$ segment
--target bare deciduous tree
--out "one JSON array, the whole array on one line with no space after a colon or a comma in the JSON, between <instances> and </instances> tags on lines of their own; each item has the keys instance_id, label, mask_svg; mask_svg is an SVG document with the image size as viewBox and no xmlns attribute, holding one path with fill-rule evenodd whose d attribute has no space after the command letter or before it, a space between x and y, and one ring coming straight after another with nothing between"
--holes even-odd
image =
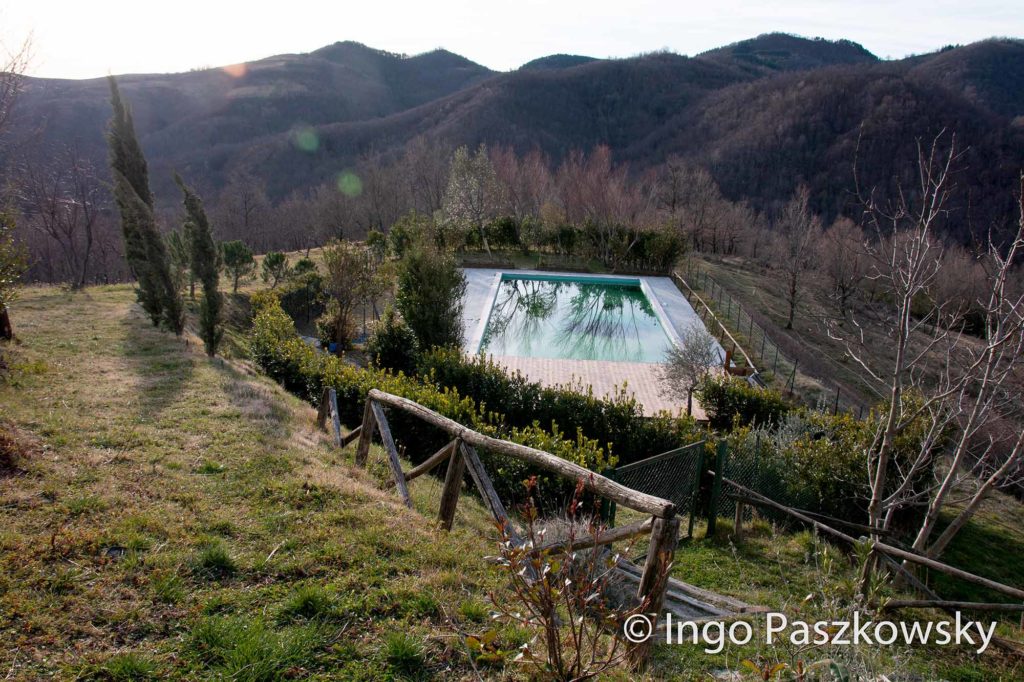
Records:
<instances>
[{"instance_id":1,"label":"bare deciduous tree","mask_svg":"<svg viewBox=\"0 0 1024 682\"><path fill-rule=\"evenodd\" d=\"M27 227L57 244L63 261L63 279L78 289L86 284L95 240L96 225L100 214L101 186L91 165L69 148L53 156L49 168L29 163L24 165L21 175L21 197L27 220Z\"/></svg>"},{"instance_id":2,"label":"bare deciduous tree","mask_svg":"<svg viewBox=\"0 0 1024 682\"><path fill-rule=\"evenodd\" d=\"M682 345L669 350L666 357L666 362L662 365L661 376L664 385L663 390L669 395L679 398L685 398L687 402L687 414L692 416L692 400L694 391L716 366L720 366L724 361L717 342L701 323L694 323L684 331L681 337Z\"/></svg>"},{"instance_id":3,"label":"bare deciduous tree","mask_svg":"<svg viewBox=\"0 0 1024 682\"><path fill-rule=\"evenodd\" d=\"M919 185L884 203L874 193L861 197L874 238L867 245L874 264L869 277L883 281L892 305L886 316L893 355L872 353L861 338L844 338L849 354L883 390L886 400L865 453L871 496L868 509L868 523L881 531L890 528L897 511L913 504L926 510L913 544L915 550L935 558L977 510L979 504L993 488L1006 482L1024 454L1024 438L1018 424L1023 416L1013 396L1019 390L1024 334L1024 295L1014 279L1016 264L1024 248L1024 207L1021 203L1017 233L1008 244L990 243L984 260L987 266L986 293L978 302L984 312L984 331L980 338L969 337L950 323L960 316L954 305L937 301L928 294L937 280L944 258L944 247L933 231L946 212L946 201L952 189L952 175L960 155L953 138L940 134L927 146L919 143ZM939 516L957 502L953 522L935 539ZM992 428L1002 419L1016 419L1017 430ZM921 306L921 300L933 301L926 309Z\"/></svg>"},{"instance_id":4,"label":"bare deciduous tree","mask_svg":"<svg viewBox=\"0 0 1024 682\"><path fill-rule=\"evenodd\" d=\"M449 179L444 200L444 212L446 221L464 232L479 230L483 245L489 255L490 249L485 228L487 222L496 216L502 204L502 189L485 147L482 144L475 154L471 154L466 147L461 147L456 151L452 161Z\"/></svg>"},{"instance_id":5,"label":"bare deciduous tree","mask_svg":"<svg viewBox=\"0 0 1024 682\"><path fill-rule=\"evenodd\" d=\"M9 50L0 44L0 52L4 52L4 58L0 66L0 134L5 130L22 87L25 73L31 60L32 36L28 36L16 49Z\"/></svg>"},{"instance_id":6,"label":"bare deciduous tree","mask_svg":"<svg viewBox=\"0 0 1024 682\"><path fill-rule=\"evenodd\" d=\"M819 243L820 270L825 277L831 290L831 296L836 304L837 311L842 318L846 318L853 298L867 274L868 259L864 247L865 237L863 230L849 218L838 218L823 235Z\"/></svg>"},{"instance_id":7,"label":"bare deciduous tree","mask_svg":"<svg viewBox=\"0 0 1024 682\"><path fill-rule=\"evenodd\" d=\"M816 246L821 234L821 219L811 211L809 204L809 190L803 186L798 188L794 196L786 205L777 223L777 234L775 240L775 256L777 265L786 275L786 291L788 310L786 329L792 329L798 304L803 294L805 275L814 267Z\"/></svg>"}]
</instances>

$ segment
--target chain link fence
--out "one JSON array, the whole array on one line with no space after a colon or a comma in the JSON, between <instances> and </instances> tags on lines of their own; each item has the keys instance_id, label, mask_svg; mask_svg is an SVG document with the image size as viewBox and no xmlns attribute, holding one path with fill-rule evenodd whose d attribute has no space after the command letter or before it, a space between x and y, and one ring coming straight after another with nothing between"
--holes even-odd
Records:
<instances>
[{"instance_id":1,"label":"chain link fence","mask_svg":"<svg viewBox=\"0 0 1024 682\"><path fill-rule=\"evenodd\" d=\"M756 371L754 375L789 391L794 391L800 362L771 339L763 326L723 287L703 269L688 259L682 272L673 273L684 283L684 294L710 331L720 324L729 328L727 339L724 333L716 334L724 344L729 341L739 349L733 353L735 360L748 359ZM853 395L834 382L815 376L826 392L821 407L834 413L844 409L861 418L867 411L866 406Z\"/></svg>"},{"instance_id":2,"label":"chain link fence","mask_svg":"<svg viewBox=\"0 0 1024 682\"><path fill-rule=\"evenodd\" d=\"M701 478L705 441L701 441L605 472L609 478L629 488L672 501L680 513L690 513L695 493ZM609 525L614 525L615 510L613 506L610 511Z\"/></svg>"},{"instance_id":3,"label":"chain link fence","mask_svg":"<svg viewBox=\"0 0 1024 682\"><path fill-rule=\"evenodd\" d=\"M728 448L723 440L711 449L704 440L606 472L609 478L637 491L668 499L676 505L678 515L689 515L688 534L692 535L694 521L698 518L706 519L711 534L717 518L735 518L736 501L710 471L717 472L720 462L723 476L786 506L800 507L807 502L787 486L778 460L770 456L770 444L755 436L747 446ZM759 516L780 521L788 521L787 517L773 513L770 509L758 509ZM611 527L615 524L615 509L612 505L607 521ZM753 508L747 504L744 511L744 520L752 519Z\"/></svg>"}]
</instances>

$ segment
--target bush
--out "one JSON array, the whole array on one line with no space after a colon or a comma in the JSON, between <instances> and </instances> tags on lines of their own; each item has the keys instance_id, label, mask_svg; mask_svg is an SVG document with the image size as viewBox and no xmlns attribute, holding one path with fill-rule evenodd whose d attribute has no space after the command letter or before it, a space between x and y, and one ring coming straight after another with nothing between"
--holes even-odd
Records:
<instances>
[{"instance_id":1,"label":"bush","mask_svg":"<svg viewBox=\"0 0 1024 682\"><path fill-rule=\"evenodd\" d=\"M728 434L729 452L727 476L783 504L851 521L864 522L870 496L865 468L865 455L877 430L882 411L873 411L864 421L847 414L835 415L802 408L788 412L775 426L739 427ZM925 419L919 419L896 439L890 466L890 485L885 494L892 494L902 479L901 473L909 470L928 432ZM916 528L920 509L908 505L900 510L894 519L894 528L906 524ZM910 486L911 490L924 490L933 480L933 463L921 468ZM907 401L920 401L919 397L910 394ZM941 438L935 447L941 449Z\"/></svg>"},{"instance_id":2,"label":"bush","mask_svg":"<svg viewBox=\"0 0 1024 682\"><path fill-rule=\"evenodd\" d=\"M367 394L374 388L409 399L484 434L537 448L595 471L603 471L616 463L609 446L587 437L578 429L566 436L557 427L547 431L536 421L514 426L501 414L489 411L457 390L377 368L359 368L333 356L317 352L296 335L294 323L282 309L276 296L269 292L262 292L252 297L255 313L250 346L251 358L270 376L296 395L317 404L325 387L332 387L337 391L340 421L350 427L361 424ZM389 422L395 439L410 445L407 456L418 464L451 438L446 434L405 412L391 411ZM521 492L521 482L528 474L539 473L516 459L481 452L499 494L515 496ZM548 503L553 504L571 494L574 483L544 475L540 479Z\"/></svg>"},{"instance_id":3,"label":"bush","mask_svg":"<svg viewBox=\"0 0 1024 682\"><path fill-rule=\"evenodd\" d=\"M466 279L452 255L420 243L410 250L400 262L395 303L398 310L416 336L421 348L428 349L437 346L461 346L463 338L462 317L463 296L466 289Z\"/></svg>"},{"instance_id":4,"label":"bush","mask_svg":"<svg viewBox=\"0 0 1024 682\"><path fill-rule=\"evenodd\" d=\"M729 376L721 377L708 377L698 388L696 393L712 427L718 429L728 429L734 426L744 426L754 424L764 425L775 424L790 411L790 406L778 392L752 386L744 380Z\"/></svg>"},{"instance_id":5,"label":"bush","mask_svg":"<svg viewBox=\"0 0 1024 682\"><path fill-rule=\"evenodd\" d=\"M415 372L418 354L418 343L415 335L405 322L397 314L390 305L386 310L382 319L376 324L367 344L366 350L371 361L378 367L404 373L410 375Z\"/></svg>"},{"instance_id":6,"label":"bush","mask_svg":"<svg viewBox=\"0 0 1024 682\"><path fill-rule=\"evenodd\" d=\"M580 386L544 387L518 373L510 374L483 354L466 360L456 349L435 349L421 354L419 365L419 375L439 387L450 387L465 395L473 395L483 409L493 406L501 411L509 425L523 427L539 420L543 428L553 431L560 428L572 433L578 431L586 436L613 449L620 464L631 463L699 440L706 435L691 418L663 414L651 419L644 416L640 404L624 391L612 398L601 398Z\"/></svg>"},{"instance_id":7,"label":"bush","mask_svg":"<svg viewBox=\"0 0 1024 682\"><path fill-rule=\"evenodd\" d=\"M727 473L729 477L783 504L852 521L860 521L864 518L869 494L864 468L864 445L869 433L865 423L847 415L834 416L806 410L788 413L775 428L741 426L728 434L729 450Z\"/></svg>"},{"instance_id":8,"label":"bush","mask_svg":"<svg viewBox=\"0 0 1024 682\"><path fill-rule=\"evenodd\" d=\"M309 322L322 314L324 310L324 286L323 277L310 259L303 259L298 262L292 271L292 276L279 290L281 306L294 319L302 319Z\"/></svg>"}]
</instances>

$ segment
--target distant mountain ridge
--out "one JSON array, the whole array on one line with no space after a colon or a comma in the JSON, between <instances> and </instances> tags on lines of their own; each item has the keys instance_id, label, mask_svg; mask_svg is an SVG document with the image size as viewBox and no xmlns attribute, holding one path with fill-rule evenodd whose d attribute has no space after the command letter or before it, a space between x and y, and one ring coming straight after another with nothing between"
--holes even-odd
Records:
<instances>
[{"instance_id":1,"label":"distant mountain ridge","mask_svg":"<svg viewBox=\"0 0 1024 682\"><path fill-rule=\"evenodd\" d=\"M830 216L846 211L854 149L860 140L868 179L889 184L915 162L915 140L952 129L971 150L959 184L981 223L997 219L1024 159L1024 41L995 39L900 60L882 61L854 41L810 39L775 32L688 57L662 51L623 60L560 54L536 59L511 72L498 73L443 49L407 58L350 42L336 43L307 54L275 56L236 67L166 75L121 76L122 93L131 102L157 190L171 190L170 171L178 168L209 194L224 185L230 173L245 172L262 178L273 198L324 182L369 153L395 157L407 143L421 137L457 144L503 144L523 151L539 147L556 162L568 151L604 144L640 172L676 155L708 167L728 195L767 209L786 199L800 182L810 185L817 208ZM105 80L79 81L28 79L13 131L19 153L41 153L58 145L74 145L100 167L105 166L104 128L110 112ZM317 141L314 149L297 149L295 134L308 129Z\"/></svg>"}]
</instances>

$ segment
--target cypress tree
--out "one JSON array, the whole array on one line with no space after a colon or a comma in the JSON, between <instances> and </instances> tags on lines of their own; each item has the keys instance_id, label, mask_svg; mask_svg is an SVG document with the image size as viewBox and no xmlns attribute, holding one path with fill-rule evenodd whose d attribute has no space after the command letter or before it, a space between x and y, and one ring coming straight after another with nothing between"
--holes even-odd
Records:
<instances>
[{"instance_id":1,"label":"cypress tree","mask_svg":"<svg viewBox=\"0 0 1024 682\"><path fill-rule=\"evenodd\" d=\"M184 308L171 269L166 245L156 226L152 194L149 188L147 163L137 139L131 114L121 98L115 78L109 77L113 114L108 135L111 168L114 181L114 195L121 218L126 258L138 281L137 295L140 303L155 325L162 323L177 334L181 334L184 327Z\"/></svg>"},{"instance_id":2,"label":"cypress tree","mask_svg":"<svg viewBox=\"0 0 1024 682\"><path fill-rule=\"evenodd\" d=\"M211 357L215 355L223 333L221 322L222 297L219 291L219 250L214 240L207 216L200 198L175 173L175 181L181 189L184 197L183 201L186 212L186 220L184 232L188 240L190 267L193 276L199 280L203 289L203 298L201 303L199 319L200 335L204 343L207 353Z\"/></svg>"}]
</instances>

